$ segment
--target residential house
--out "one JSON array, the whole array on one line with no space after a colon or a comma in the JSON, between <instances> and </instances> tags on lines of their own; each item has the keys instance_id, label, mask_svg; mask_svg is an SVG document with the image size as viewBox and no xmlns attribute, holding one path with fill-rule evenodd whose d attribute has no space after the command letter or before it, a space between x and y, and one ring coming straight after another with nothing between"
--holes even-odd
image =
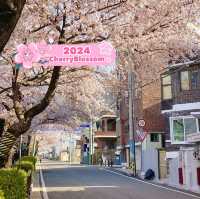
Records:
<instances>
[{"instance_id":1,"label":"residential house","mask_svg":"<svg viewBox=\"0 0 200 199\"><path fill-rule=\"evenodd\" d=\"M189 62L176 64L168 66L166 72L161 75L161 80L162 88L161 92L162 96L161 109L162 114L168 119L168 124L166 127L166 148L167 152L166 156L168 163L168 178L170 184L179 184L187 187L191 189L198 190L200 185L200 116L200 62L196 61L191 61Z\"/></svg>"},{"instance_id":2,"label":"residential house","mask_svg":"<svg viewBox=\"0 0 200 199\"><path fill-rule=\"evenodd\" d=\"M137 74L135 83L136 87L135 92L134 103L135 111L134 109L135 124L135 128L136 132L134 132L135 136L136 146L135 148L136 152L136 169L138 173L143 172L150 168L154 170L158 178L161 172L162 173L159 165L164 159L162 153L158 153L158 150L162 149L163 145L163 139L165 123L164 118L160 112L160 102L161 98L160 93L160 86L156 83L157 84L152 83L147 85L143 87L139 85L137 79ZM133 140L130 140L129 117L129 106L128 83L127 73L122 80L120 74L118 78L123 82L123 88L119 91L117 105L117 128L117 133L119 136L117 149L120 154L121 163L129 166L132 161L130 155L130 145ZM141 143L138 139L140 133L147 134L145 138ZM141 119L145 120L145 125L142 129L138 124Z\"/></svg>"},{"instance_id":3,"label":"residential house","mask_svg":"<svg viewBox=\"0 0 200 199\"><path fill-rule=\"evenodd\" d=\"M116 116L114 115L102 115L98 121L96 123L97 129L94 133L95 152L94 156L96 156L94 158L96 162L96 164L99 160L101 158L105 160L115 160L115 155L117 142L116 125Z\"/></svg>"}]
</instances>

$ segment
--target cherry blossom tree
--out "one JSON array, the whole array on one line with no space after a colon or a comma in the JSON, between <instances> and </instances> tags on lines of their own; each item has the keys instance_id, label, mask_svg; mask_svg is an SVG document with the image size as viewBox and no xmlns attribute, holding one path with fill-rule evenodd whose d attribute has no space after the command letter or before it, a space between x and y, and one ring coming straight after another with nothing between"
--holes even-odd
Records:
<instances>
[{"instance_id":1,"label":"cherry blossom tree","mask_svg":"<svg viewBox=\"0 0 200 199\"><path fill-rule=\"evenodd\" d=\"M18 137L28 131L32 124L33 119L45 110L51 104L53 104L57 86L57 92L63 92L63 86L67 85L66 90L66 96L69 99L68 93L71 93L71 102L75 103L74 110L74 116L91 113L89 103L85 107L86 111L82 109L78 110L80 106L85 105L84 100L89 100L94 102L95 100L85 95L81 98L74 94L76 91L75 86L77 80L80 92L85 86L80 87L80 80L89 75L85 72L93 73L95 72L87 67L77 68L69 68L63 69L58 66L49 69L37 68L27 71L21 68L16 67L13 61L13 55L16 51L16 45L21 43L38 42L38 40L46 40L47 42L60 44L69 43L73 44L80 43L86 43L102 41L111 37L113 33L111 27L117 25L116 21L125 11L124 7L126 1L75 1L45 1L41 0L35 1L30 0L26 3L21 17L16 28L7 45L2 56L9 64L0 69L7 70L5 74L1 73L3 81L1 91L1 105L4 112L2 115L6 117L6 127L0 141L0 165L3 166L8 158L10 150L16 141ZM92 79L91 78L84 80L84 84ZM111 26L109 23L115 21ZM68 90L71 85L71 92ZM73 81L73 86L69 83ZM96 94L93 92L88 95ZM55 103L53 108L55 112ZM89 86L89 82L85 87ZM74 102L73 98L77 99ZM77 102L80 103L78 107ZM48 113L46 115L48 119Z\"/></svg>"},{"instance_id":2,"label":"cherry blossom tree","mask_svg":"<svg viewBox=\"0 0 200 199\"><path fill-rule=\"evenodd\" d=\"M132 23L125 23L120 30L119 34L115 34L115 43L117 47L119 59L118 72L122 78L119 87L122 91L127 89L127 71L133 71L136 75L136 101L139 98L143 115L139 116L141 117L145 116L146 110L150 110L148 113L151 114L151 107L158 111L152 113L157 116L157 121L160 121L161 116L160 113L160 102L161 98L160 85L160 74L163 73L168 65L179 62L184 62L198 57L199 49L199 37L198 39L195 33L188 28L188 24L193 23L198 24L199 18L199 14L200 2L193 0L173 0L169 1L165 0L157 1L159 0L144 0L138 1L130 1L129 10L126 14L128 16Z\"/></svg>"}]
</instances>

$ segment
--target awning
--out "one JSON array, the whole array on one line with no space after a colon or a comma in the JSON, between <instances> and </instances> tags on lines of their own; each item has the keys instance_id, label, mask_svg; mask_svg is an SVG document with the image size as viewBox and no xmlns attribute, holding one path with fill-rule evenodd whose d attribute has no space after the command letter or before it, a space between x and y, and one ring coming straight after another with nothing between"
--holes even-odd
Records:
<instances>
[{"instance_id":1,"label":"awning","mask_svg":"<svg viewBox=\"0 0 200 199\"><path fill-rule=\"evenodd\" d=\"M195 103L191 103L177 104L173 105L173 108L169 110L164 110L162 111L163 115L165 113L177 112L184 111L196 110L200 110L200 102L193 102Z\"/></svg>"}]
</instances>

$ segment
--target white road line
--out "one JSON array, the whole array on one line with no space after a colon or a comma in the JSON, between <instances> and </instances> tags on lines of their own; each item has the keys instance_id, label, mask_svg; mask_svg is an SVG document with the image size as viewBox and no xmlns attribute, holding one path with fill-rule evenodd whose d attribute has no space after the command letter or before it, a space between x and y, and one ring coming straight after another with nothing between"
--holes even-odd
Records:
<instances>
[{"instance_id":1,"label":"white road line","mask_svg":"<svg viewBox=\"0 0 200 199\"><path fill-rule=\"evenodd\" d=\"M40 176L42 187L42 189L43 199L49 199L46 188L43 176L41 163L39 167L40 172Z\"/></svg>"},{"instance_id":2,"label":"white road line","mask_svg":"<svg viewBox=\"0 0 200 199\"><path fill-rule=\"evenodd\" d=\"M87 189L94 189L92 188L99 189L103 189L101 188L106 189L104 188L113 189L121 188L118 186L74 186L72 187L46 187L46 190L49 192L66 192L81 191L85 191ZM42 191L42 188L40 187L36 188L34 188L34 191Z\"/></svg>"},{"instance_id":3,"label":"white road line","mask_svg":"<svg viewBox=\"0 0 200 199\"><path fill-rule=\"evenodd\" d=\"M186 192L181 191L170 188L169 188L159 185L144 181L136 178L132 178L132 177L121 174L117 172L102 168L101 169L111 173L113 173L124 177L127 178L131 179L133 181L137 181L141 182L145 184L147 184L163 189L170 191L177 192L175 193L180 193L184 195L200 199L200 197L196 195L191 194Z\"/></svg>"}]
</instances>

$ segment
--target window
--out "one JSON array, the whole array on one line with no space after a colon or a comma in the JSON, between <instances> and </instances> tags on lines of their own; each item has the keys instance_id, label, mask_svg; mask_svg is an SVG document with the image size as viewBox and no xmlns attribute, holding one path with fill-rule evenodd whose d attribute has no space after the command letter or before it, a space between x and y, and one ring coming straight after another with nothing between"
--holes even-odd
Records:
<instances>
[{"instance_id":1,"label":"window","mask_svg":"<svg viewBox=\"0 0 200 199\"><path fill-rule=\"evenodd\" d=\"M197 73L199 73L198 70L189 70L187 71L181 71L180 74L180 78L181 90L184 91L193 89L197 89L198 87L199 80L198 79L199 74Z\"/></svg>"},{"instance_id":2,"label":"window","mask_svg":"<svg viewBox=\"0 0 200 199\"><path fill-rule=\"evenodd\" d=\"M163 100L171 99L172 97L171 81L171 76L169 75L164 75L162 78L162 96Z\"/></svg>"},{"instance_id":3,"label":"window","mask_svg":"<svg viewBox=\"0 0 200 199\"><path fill-rule=\"evenodd\" d=\"M190 89L189 80L189 71L181 71L180 75L181 77L181 90L185 91L183 90L189 90Z\"/></svg>"},{"instance_id":4,"label":"window","mask_svg":"<svg viewBox=\"0 0 200 199\"><path fill-rule=\"evenodd\" d=\"M97 130L100 130L101 128L101 124L99 120L98 122L97 120L96 125Z\"/></svg>"},{"instance_id":5,"label":"window","mask_svg":"<svg viewBox=\"0 0 200 199\"><path fill-rule=\"evenodd\" d=\"M189 117L185 117L181 118L172 118L170 126L171 132L171 138L173 141L174 142L179 143L177 142L182 142L186 141L188 135L190 134L199 133L198 124L198 120L197 118Z\"/></svg>"},{"instance_id":6,"label":"window","mask_svg":"<svg viewBox=\"0 0 200 199\"><path fill-rule=\"evenodd\" d=\"M191 88L193 89L197 89L198 85L198 71L191 71Z\"/></svg>"},{"instance_id":7,"label":"window","mask_svg":"<svg viewBox=\"0 0 200 199\"><path fill-rule=\"evenodd\" d=\"M107 122L107 130L110 131L116 131L116 120L114 119L108 119Z\"/></svg>"},{"instance_id":8,"label":"window","mask_svg":"<svg viewBox=\"0 0 200 199\"><path fill-rule=\"evenodd\" d=\"M150 138L151 142L159 142L159 134L152 133L151 135L150 133Z\"/></svg>"},{"instance_id":9,"label":"window","mask_svg":"<svg viewBox=\"0 0 200 199\"><path fill-rule=\"evenodd\" d=\"M102 120L102 131L105 131L105 120Z\"/></svg>"},{"instance_id":10,"label":"window","mask_svg":"<svg viewBox=\"0 0 200 199\"><path fill-rule=\"evenodd\" d=\"M184 141L184 130L183 119L174 119L173 122L173 141L177 142L181 142Z\"/></svg>"},{"instance_id":11,"label":"window","mask_svg":"<svg viewBox=\"0 0 200 199\"><path fill-rule=\"evenodd\" d=\"M194 118L188 118L184 119L185 134L187 135L188 134L196 133L197 132L197 128L196 119Z\"/></svg>"}]
</instances>

